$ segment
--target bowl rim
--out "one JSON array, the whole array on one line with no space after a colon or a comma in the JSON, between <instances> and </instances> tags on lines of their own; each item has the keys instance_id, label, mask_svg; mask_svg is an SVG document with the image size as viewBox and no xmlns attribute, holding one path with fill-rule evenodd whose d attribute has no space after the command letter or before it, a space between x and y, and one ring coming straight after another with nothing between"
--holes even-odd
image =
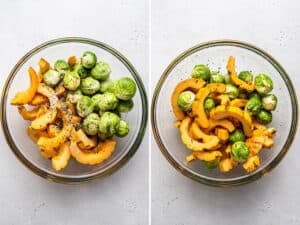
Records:
<instances>
[{"instance_id":1,"label":"bowl rim","mask_svg":"<svg viewBox=\"0 0 300 225\"><path fill-rule=\"evenodd\" d=\"M268 53L252 44L243 41L228 39L222 39L218 40L214 40L201 43L194 46L186 50L180 54L169 64L160 77L154 90L151 106L151 119L152 131L154 135L154 138L161 152L171 165L178 171L184 175L196 181L210 186L221 187L231 187L249 183L258 179L275 168L284 157L288 151L296 135L298 123L298 103L295 90L291 81L287 73L278 61ZM243 48L251 51L261 56L269 62L277 70L287 86L290 95L292 106L292 122L288 137L283 147L276 157L263 169L254 173L247 177L227 181L223 181L207 178L187 170L176 161L168 151L160 137L156 122L156 116L155 111L157 104L156 104L162 85L170 73L176 65L188 56L200 50L213 47L217 47L219 46L230 46Z\"/></svg>"},{"instance_id":2,"label":"bowl rim","mask_svg":"<svg viewBox=\"0 0 300 225\"><path fill-rule=\"evenodd\" d=\"M14 154L17 158L24 166L37 175L51 181L67 184L76 184L93 180L113 173L124 165L131 159L138 149L143 139L146 130L148 117L148 102L145 88L138 72L127 58L116 49L105 43L93 39L81 37L63 37L61 38L53 39L42 43L30 50L22 57L18 61L9 74L6 80L2 91L0 116L1 120L2 130L7 143ZM6 115L7 94L11 83L14 77L24 63L34 55L42 50L52 46L58 45L65 43L82 43L92 45L102 49L110 53L123 63L133 77L138 87L141 96L142 112L141 125L139 129L138 134L129 151L113 166L99 173L80 177L73 177L69 176L67 177L51 174L50 174L34 165L22 154L14 143L7 126Z\"/></svg>"}]
</instances>

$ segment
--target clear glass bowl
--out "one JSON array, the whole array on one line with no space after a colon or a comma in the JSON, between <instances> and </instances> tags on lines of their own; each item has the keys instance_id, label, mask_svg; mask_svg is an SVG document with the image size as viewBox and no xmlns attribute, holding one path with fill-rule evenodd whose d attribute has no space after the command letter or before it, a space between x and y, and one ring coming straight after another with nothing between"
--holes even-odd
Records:
<instances>
[{"instance_id":1,"label":"clear glass bowl","mask_svg":"<svg viewBox=\"0 0 300 225\"><path fill-rule=\"evenodd\" d=\"M296 95L292 84L287 74L280 64L271 56L262 50L252 45L238 41L228 40L219 40L200 44L187 50L177 57L165 70L158 83L155 90L152 102L152 109L151 116L153 133L160 150L170 163L179 171L183 174L195 180L205 184L216 186L230 186L244 184L255 180L271 170L281 161L288 150L295 136L298 118L298 108ZM262 150L260 153L261 164L258 169L248 174L239 166L228 173L221 173L218 169L210 170L204 167L200 161L189 163L186 162L186 156L192 152L182 144L178 130L174 125L175 117L172 111L170 100L172 92L178 82L189 77L195 64L206 64L213 70L220 70L223 75L227 73L226 68L227 60L230 55L236 56L237 71L246 70L251 70L254 74L263 73L270 75L274 83L274 88L273 93L277 94L278 100L277 110L273 113L273 121L271 125L275 127L278 131L275 140L275 146L269 150Z\"/></svg>"},{"instance_id":2,"label":"clear glass bowl","mask_svg":"<svg viewBox=\"0 0 300 225\"><path fill-rule=\"evenodd\" d=\"M65 183L76 183L91 180L112 173L129 160L137 150L143 138L147 123L147 99L145 89L141 79L136 70L126 58L116 50L105 44L97 41L84 38L61 38L44 43L38 46L33 49L20 59L11 72L8 77L3 90L1 106L1 118L2 126L7 142L14 153L23 164L36 174L49 180ZM10 105L10 101L14 96L16 91L25 89L29 86L29 81L27 71L28 67L31 66L38 70L38 60L42 57L49 61L52 65L58 58L66 59L72 55L81 56L84 51L91 51L95 52L99 59L108 62L112 69L111 79L116 79L126 76L134 79L137 85L137 91L134 98L135 106L130 113L125 114L123 118L129 122L131 130L129 134L124 138L116 138L117 144L116 149L111 157L102 163L92 166L78 164L73 158L69 163L67 167L61 171L57 172L52 169L51 165L51 161L42 157L38 148L26 135L26 128L30 123L22 119L18 112L17 107Z\"/></svg>"}]
</instances>

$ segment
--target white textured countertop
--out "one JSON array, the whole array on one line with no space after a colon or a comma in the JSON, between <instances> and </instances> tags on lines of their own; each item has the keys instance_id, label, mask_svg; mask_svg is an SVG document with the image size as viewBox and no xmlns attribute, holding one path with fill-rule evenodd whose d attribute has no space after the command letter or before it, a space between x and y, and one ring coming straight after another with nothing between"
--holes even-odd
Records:
<instances>
[{"instance_id":1,"label":"white textured countertop","mask_svg":"<svg viewBox=\"0 0 300 225\"><path fill-rule=\"evenodd\" d=\"M153 0L152 7L152 91L160 76L169 63L180 53L198 43L210 40L227 38L246 41L254 44L264 49L276 58L288 72L299 95L300 77L300 13L300 3L296 0L285 1L281 0L245 1L235 0L219 1L213 0L207 1ZM183 176L170 165L160 152L154 140L152 138L152 225L213 225L217 224L228 225L250 225L254 224L261 225L300 225L299 207L300 203L300 166L299 139L296 138L288 154L275 170L261 179L251 184L229 189L224 189L209 187L195 182Z\"/></svg>"},{"instance_id":2,"label":"white textured countertop","mask_svg":"<svg viewBox=\"0 0 300 225\"><path fill-rule=\"evenodd\" d=\"M93 225L147 225L148 217L148 134L146 133L142 144L134 157L122 168L111 176L86 184L71 186L53 183L45 180L35 175L25 168L14 156L5 141L1 130L0 135L0 220L0 225L80 225L84 224ZM114 47L127 57L138 70L147 88L148 80L148 2L136 0L94 1L81 1L77 0L67 1L53 0L55 1L14 0L12 1L2 1L0 9L0 26L1 30L0 41L1 56L0 71L0 85L2 89L7 76L17 60L33 47L47 40L67 36L79 36L92 38L106 43Z\"/></svg>"}]
</instances>

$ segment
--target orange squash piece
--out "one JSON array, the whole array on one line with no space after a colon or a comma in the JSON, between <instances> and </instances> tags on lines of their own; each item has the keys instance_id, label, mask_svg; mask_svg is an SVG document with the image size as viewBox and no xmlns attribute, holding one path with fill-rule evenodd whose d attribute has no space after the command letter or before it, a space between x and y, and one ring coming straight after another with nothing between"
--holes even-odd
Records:
<instances>
[{"instance_id":1,"label":"orange squash piece","mask_svg":"<svg viewBox=\"0 0 300 225\"><path fill-rule=\"evenodd\" d=\"M48 124L53 123L56 118L57 112L56 108L49 108L44 114L39 117L38 117L34 120L32 122L30 126L32 128L38 130L42 130L46 129Z\"/></svg>"},{"instance_id":2,"label":"orange squash piece","mask_svg":"<svg viewBox=\"0 0 300 225\"><path fill-rule=\"evenodd\" d=\"M70 67L72 67L76 64L77 60L76 56L72 56L68 58L68 63Z\"/></svg>"},{"instance_id":3,"label":"orange squash piece","mask_svg":"<svg viewBox=\"0 0 300 225\"><path fill-rule=\"evenodd\" d=\"M36 93L37 89L39 85L39 79L35 71L32 67L29 67L28 71L30 79L30 86L27 90L19 92L18 92L12 100L11 103L13 105L20 105L29 103L32 100Z\"/></svg>"},{"instance_id":4,"label":"orange squash piece","mask_svg":"<svg viewBox=\"0 0 300 225\"><path fill-rule=\"evenodd\" d=\"M95 148L90 151L85 151L79 148L76 142L71 142L70 149L71 154L78 162L83 164L94 165L102 162L107 159L111 156L115 149L116 143L117 142L111 139L108 139L103 142L100 142Z\"/></svg>"},{"instance_id":5,"label":"orange squash piece","mask_svg":"<svg viewBox=\"0 0 300 225\"><path fill-rule=\"evenodd\" d=\"M71 157L70 149L69 148L70 144L71 143L67 142L60 145L58 152L56 156L52 157L52 168L56 170L57 171L59 171L67 166L68 162Z\"/></svg>"},{"instance_id":6,"label":"orange squash piece","mask_svg":"<svg viewBox=\"0 0 300 225\"><path fill-rule=\"evenodd\" d=\"M47 132L38 130L35 130L29 127L27 127L26 130L26 132L29 138L35 143L38 143L36 142L40 139L38 138L44 137L48 137L48 136Z\"/></svg>"},{"instance_id":7,"label":"orange squash piece","mask_svg":"<svg viewBox=\"0 0 300 225\"><path fill-rule=\"evenodd\" d=\"M39 71L38 74L40 83L43 79L43 74L47 72L50 68L50 63L48 62L43 58L41 58L38 63L39 67Z\"/></svg>"},{"instance_id":8,"label":"orange squash piece","mask_svg":"<svg viewBox=\"0 0 300 225\"><path fill-rule=\"evenodd\" d=\"M96 137L90 138L86 135L82 129L80 129L76 132L75 136L76 135L75 139L76 139L80 148L85 149L90 149L96 146L97 144L97 139Z\"/></svg>"},{"instance_id":9,"label":"orange squash piece","mask_svg":"<svg viewBox=\"0 0 300 225\"><path fill-rule=\"evenodd\" d=\"M18 110L19 114L23 117L24 120L30 120L30 121L34 120L37 116L38 110L39 112L39 107L35 108L31 110L28 110L24 107L26 106L21 105L19 107L18 105Z\"/></svg>"},{"instance_id":10,"label":"orange squash piece","mask_svg":"<svg viewBox=\"0 0 300 225\"><path fill-rule=\"evenodd\" d=\"M36 106L41 105L47 103L49 103L49 99L43 95L39 94L36 94L33 98L31 102L29 104L33 106Z\"/></svg>"},{"instance_id":11,"label":"orange squash piece","mask_svg":"<svg viewBox=\"0 0 300 225\"><path fill-rule=\"evenodd\" d=\"M238 78L238 77L235 70L235 58L232 56L230 56L228 60L227 68L230 79L232 82L234 84L238 86L239 86L239 88L249 91L253 91L255 88L254 84L249 84L242 80Z\"/></svg>"},{"instance_id":12,"label":"orange squash piece","mask_svg":"<svg viewBox=\"0 0 300 225\"><path fill-rule=\"evenodd\" d=\"M205 81L201 79L191 78L184 80L179 83L178 83L173 92L171 98L171 103L174 115L175 115L178 120L183 120L185 117L185 113L178 107L177 102L179 96L183 91L190 90L196 92L205 85Z\"/></svg>"},{"instance_id":13,"label":"orange squash piece","mask_svg":"<svg viewBox=\"0 0 300 225\"><path fill-rule=\"evenodd\" d=\"M49 124L47 128L47 132L49 137L54 137L58 135L61 130L58 126L53 124Z\"/></svg>"}]
</instances>

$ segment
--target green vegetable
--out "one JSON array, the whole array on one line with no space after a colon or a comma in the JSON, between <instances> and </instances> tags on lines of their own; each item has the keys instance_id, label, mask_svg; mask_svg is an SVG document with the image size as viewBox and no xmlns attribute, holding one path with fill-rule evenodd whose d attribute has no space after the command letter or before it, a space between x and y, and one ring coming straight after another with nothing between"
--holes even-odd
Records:
<instances>
[{"instance_id":1,"label":"green vegetable","mask_svg":"<svg viewBox=\"0 0 300 225\"><path fill-rule=\"evenodd\" d=\"M109 111L116 109L118 104L118 100L114 94L109 92L104 92L106 93L100 94L100 97L98 99L98 106L99 110L104 111L102 112Z\"/></svg>"},{"instance_id":2,"label":"green vegetable","mask_svg":"<svg viewBox=\"0 0 300 225\"><path fill-rule=\"evenodd\" d=\"M98 62L95 66L91 71L91 76L96 79L99 80L104 81L108 79L111 72L111 70L108 63L104 62Z\"/></svg>"},{"instance_id":3,"label":"green vegetable","mask_svg":"<svg viewBox=\"0 0 300 225\"><path fill-rule=\"evenodd\" d=\"M219 161L212 161L214 162L205 161L203 160L202 162L205 166L206 167L209 169L216 169L214 168L218 167L219 163Z\"/></svg>"},{"instance_id":4,"label":"green vegetable","mask_svg":"<svg viewBox=\"0 0 300 225\"><path fill-rule=\"evenodd\" d=\"M80 79L79 75L75 72L73 72L67 71L64 75L63 81L64 87L68 89L69 90L75 90L79 87L80 83Z\"/></svg>"},{"instance_id":5,"label":"green vegetable","mask_svg":"<svg viewBox=\"0 0 300 225\"><path fill-rule=\"evenodd\" d=\"M224 77L224 83L227 84L232 84L230 77L227 73Z\"/></svg>"},{"instance_id":6,"label":"green vegetable","mask_svg":"<svg viewBox=\"0 0 300 225\"><path fill-rule=\"evenodd\" d=\"M136 85L134 81L130 78L126 77L122 78L110 83L108 88L107 91L115 94L118 99L123 100L128 100L132 98L135 94L136 90Z\"/></svg>"},{"instance_id":7,"label":"green vegetable","mask_svg":"<svg viewBox=\"0 0 300 225\"><path fill-rule=\"evenodd\" d=\"M55 70L59 71L60 72L69 70L70 68L69 64L64 60L60 59L56 61L54 65Z\"/></svg>"},{"instance_id":8,"label":"green vegetable","mask_svg":"<svg viewBox=\"0 0 300 225\"><path fill-rule=\"evenodd\" d=\"M117 111L121 113L125 113L131 111L134 106L134 103L132 99L128 100L125 101L121 100L120 100L118 105L117 107Z\"/></svg>"},{"instance_id":9,"label":"green vegetable","mask_svg":"<svg viewBox=\"0 0 300 225\"><path fill-rule=\"evenodd\" d=\"M108 80L104 80L106 81L102 81L100 82L100 86L99 91L103 93L107 91L109 86L112 81Z\"/></svg>"},{"instance_id":10,"label":"green vegetable","mask_svg":"<svg viewBox=\"0 0 300 225\"><path fill-rule=\"evenodd\" d=\"M274 94L270 94L262 98L262 105L265 110L272 111L276 109L277 103L277 98Z\"/></svg>"},{"instance_id":11,"label":"green vegetable","mask_svg":"<svg viewBox=\"0 0 300 225\"><path fill-rule=\"evenodd\" d=\"M233 143L231 150L231 156L235 161L240 162L244 162L248 158L250 153L249 149L245 143L246 142L240 141Z\"/></svg>"},{"instance_id":12,"label":"green vegetable","mask_svg":"<svg viewBox=\"0 0 300 225\"><path fill-rule=\"evenodd\" d=\"M74 104L75 102L76 104L78 100L82 97L82 93L80 89L75 90L77 91L68 91L67 97L66 100Z\"/></svg>"},{"instance_id":13,"label":"green vegetable","mask_svg":"<svg viewBox=\"0 0 300 225\"><path fill-rule=\"evenodd\" d=\"M264 110L262 110L258 113L257 117L260 122L264 124L267 124L271 122L272 120L272 113L268 111Z\"/></svg>"},{"instance_id":14,"label":"green vegetable","mask_svg":"<svg viewBox=\"0 0 300 225\"><path fill-rule=\"evenodd\" d=\"M240 72L238 76L239 78L240 79L244 81L249 84L252 83L253 79L253 74L249 71L243 71L241 72Z\"/></svg>"},{"instance_id":15,"label":"green vegetable","mask_svg":"<svg viewBox=\"0 0 300 225\"><path fill-rule=\"evenodd\" d=\"M54 87L60 82L61 78L60 73L56 71L51 69L47 71L43 76L43 80L47 86Z\"/></svg>"},{"instance_id":16,"label":"green vegetable","mask_svg":"<svg viewBox=\"0 0 300 225\"><path fill-rule=\"evenodd\" d=\"M225 81L224 77L219 73L217 72L212 72L211 75L210 79L210 83L224 83Z\"/></svg>"},{"instance_id":17,"label":"green vegetable","mask_svg":"<svg viewBox=\"0 0 300 225\"><path fill-rule=\"evenodd\" d=\"M192 105L195 99L195 94L193 92L189 91L184 91L178 96L177 103L179 108L186 112L191 110L192 109Z\"/></svg>"},{"instance_id":18,"label":"green vegetable","mask_svg":"<svg viewBox=\"0 0 300 225\"><path fill-rule=\"evenodd\" d=\"M87 116L91 113L93 112L93 103L90 97L86 96L82 96L77 102L76 106L77 114L82 117L86 117Z\"/></svg>"},{"instance_id":19,"label":"green vegetable","mask_svg":"<svg viewBox=\"0 0 300 225\"><path fill-rule=\"evenodd\" d=\"M204 102L204 107L206 111L207 112L208 112L214 108L215 107L215 103L213 99L209 97L207 97Z\"/></svg>"},{"instance_id":20,"label":"green vegetable","mask_svg":"<svg viewBox=\"0 0 300 225\"><path fill-rule=\"evenodd\" d=\"M245 140L245 136L242 130L240 129L239 129L235 130L235 131L231 133L229 138L230 142L234 143L239 141L243 141Z\"/></svg>"},{"instance_id":21,"label":"green vegetable","mask_svg":"<svg viewBox=\"0 0 300 225\"><path fill-rule=\"evenodd\" d=\"M266 94L272 91L273 87L273 82L271 78L267 75L263 74L259 74L259 75L255 77L255 81L254 82L256 91L260 94Z\"/></svg>"},{"instance_id":22,"label":"green vegetable","mask_svg":"<svg viewBox=\"0 0 300 225\"><path fill-rule=\"evenodd\" d=\"M97 57L96 57L95 53L89 51L85 51L87 52L84 52L81 58L81 63L83 67L87 69L91 69L95 66L97 61Z\"/></svg>"},{"instance_id":23,"label":"green vegetable","mask_svg":"<svg viewBox=\"0 0 300 225\"><path fill-rule=\"evenodd\" d=\"M193 70L192 72L192 76L193 78L197 78L201 79L206 80L206 81L210 79L211 72L210 71L209 67L205 65L201 64L199 65L195 65Z\"/></svg>"},{"instance_id":24,"label":"green vegetable","mask_svg":"<svg viewBox=\"0 0 300 225\"><path fill-rule=\"evenodd\" d=\"M87 95L92 95L96 93L99 89L100 88L100 84L98 80L94 79L91 77L87 77L82 80L81 87L82 92Z\"/></svg>"},{"instance_id":25,"label":"green vegetable","mask_svg":"<svg viewBox=\"0 0 300 225\"><path fill-rule=\"evenodd\" d=\"M262 102L260 96L254 95L252 95L254 96L250 98L247 103L245 107L245 109L249 112L254 115L256 115L261 111L262 107Z\"/></svg>"},{"instance_id":26,"label":"green vegetable","mask_svg":"<svg viewBox=\"0 0 300 225\"><path fill-rule=\"evenodd\" d=\"M91 113L83 120L82 127L85 133L89 135L95 135L97 134L99 129L100 117L95 113Z\"/></svg>"},{"instance_id":27,"label":"green vegetable","mask_svg":"<svg viewBox=\"0 0 300 225\"><path fill-rule=\"evenodd\" d=\"M102 94L96 94L92 96L91 99L93 103L94 107L94 111L98 111L100 110L99 105L99 103L101 100L102 97L103 99Z\"/></svg>"},{"instance_id":28,"label":"green vegetable","mask_svg":"<svg viewBox=\"0 0 300 225\"><path fill-rule=\"evenodd\" d=\"M129 126L128 122L124 121L125 120L120 120L119 125L118 125L116 134L118 137L122 137L126 136L129 132Z\"/></svg>"},{"instance_id":29,"label":"green vegetable","mask_svg":"<svg viewBox=\"0 0 300 225\"><path fill-rule=\"evenodd\" d=\"M86 78L89 74L89 70L85 68L80 64L82 63L76 63L74 67L73 71L77 72L80 77L82 78Z\"/></svg>"},{"instance_id":30,"label":"green vegetable","mask_svg":"<svg viewBox=\"0 0 300 225\"><path fill-rule=\"evenodd\" d=\"M231 84L226 84L226 90L225 92L231 100L237 98L239 95L239 89L235 86Z\"/></svg>"},{"instance_id":31,"label":"green vegetable","mask_svg":"<svg viewBox=\"0 0 300 225\"><path fill-rule=\"evenodd\" d=\"M113 135L117 132L120 121L120 117L116 114L111 112L104 112L102 116L100 117L99 128L99 132L107 137L109 137Z\"/></svg>"}]
</instances>

